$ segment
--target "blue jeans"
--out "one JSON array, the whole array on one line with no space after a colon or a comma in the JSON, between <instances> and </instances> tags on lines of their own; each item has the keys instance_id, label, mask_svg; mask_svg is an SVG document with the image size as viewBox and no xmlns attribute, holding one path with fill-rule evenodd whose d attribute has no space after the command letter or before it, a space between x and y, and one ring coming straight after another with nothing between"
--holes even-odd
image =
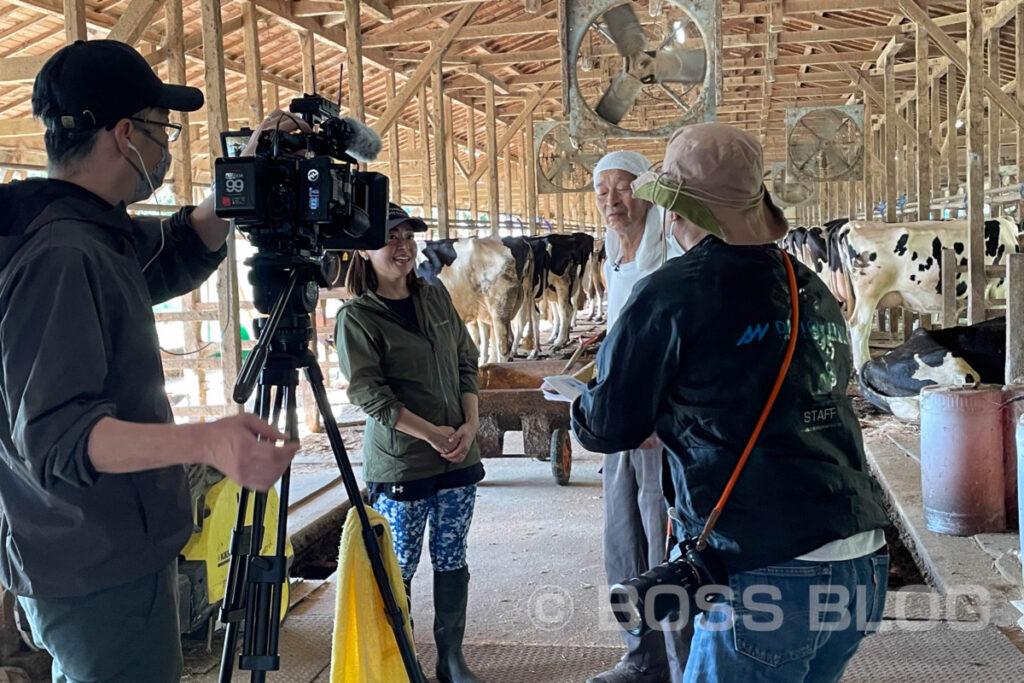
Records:
<instances>
[{"instance_id":1,"label":"blue jeans","mask_svg":"<svg viewBox=\"0 0 1024 683\"><path fill-rule=\"evenodd\" d=\"M864 636L877 631L882 618L887 585L889 559L884 550L857 559L837 562L811 562L794 560L730 576L728 589L709 611L698 618L683 681L689 683L732 682L755 683L832 683L838 681Z\"/></svg>"}]
</instances>

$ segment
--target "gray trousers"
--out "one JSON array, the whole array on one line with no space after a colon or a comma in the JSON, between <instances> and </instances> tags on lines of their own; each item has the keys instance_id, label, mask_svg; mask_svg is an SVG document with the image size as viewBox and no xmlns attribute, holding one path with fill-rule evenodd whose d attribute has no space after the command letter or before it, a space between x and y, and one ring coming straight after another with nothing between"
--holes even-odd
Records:
<instances>
[{"instance_id":1,"label":"gray trousers","mask_svg":"<svg viewBox=\"0 0 1024 683\"><path fill-rule=\"evenodd\" d=\"M181 679L183 665L177 611L177 569L176 560L165 569L120 586L73 598L45 599L17 597L28 618L35 643L53 656L52 679L54 683L175 683Z\"/></svg>"},{"instance_id":2,"label":"gray trousers","mask_svg":"<svg viewBox=\"0 0 1024 683\"><path fill-rule=\"evenodd\" d=\"M652 449L640 449L605 455L603 461L603 484L605 513L604 532L604 558L608 586L639 575L664 561L667 525L667 504L662 491L662 446ZM622 660L642 671L671 678L673 682L681 681L693 633L692 622L680 630L650 631L641 638L620 631L627 649Z\"/></svg>"}]
</instances>

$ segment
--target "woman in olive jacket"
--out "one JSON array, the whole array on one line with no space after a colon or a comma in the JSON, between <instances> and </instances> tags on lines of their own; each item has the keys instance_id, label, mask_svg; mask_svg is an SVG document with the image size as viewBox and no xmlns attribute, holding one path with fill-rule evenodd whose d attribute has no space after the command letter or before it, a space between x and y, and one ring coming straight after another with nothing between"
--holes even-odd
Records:
<instances>
[{"instance_id":1,"label":"woman in olive jacket","mask_svg":"<svg viewBox=\"0 0 1024 683\"><path fill-rule=\"evenodd\" d=\"M341 371L349 379L348 398L367 413L363 458L364 475L373 507L389 521L399 565L408 591L421 554L426 523L430 520L430 552L434 573L434 632L438 655L437 678L443 683L476 683L479 679L467 668L461 651L465 627L469 574L466 562L467 538L474 507L477 483L485 476L475 438L479 421L477 387L477 351L446 290L416 279L414 230L426 230L426 225L392 203L389 213L389 244L375 251L359 251L351 262L346 285L353 297L343 305L337 317L336 337Z\"/></svg>"}]
</instances>

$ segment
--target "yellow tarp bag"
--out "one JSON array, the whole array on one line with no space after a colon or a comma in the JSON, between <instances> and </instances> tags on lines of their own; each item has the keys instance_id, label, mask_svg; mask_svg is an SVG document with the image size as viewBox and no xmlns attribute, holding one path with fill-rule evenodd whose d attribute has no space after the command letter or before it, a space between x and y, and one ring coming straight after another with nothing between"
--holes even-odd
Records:
<instances>
[{"instance_id":1,"label":"yellow tarp bag","mask_svg":"<svg viewBox=\"0 0 1024 683\"><path fill-rule=\"evenodd\" d=\"M375 579L363 541L360 520L355 508L348 513L340 542L335 620L332 646L331 683L407 683L409 679ZM406 630L412 643L406 595L399 565L393 549L391 532L386 519L372 508L365 507L371 527L383 526L384 532L380 538L381 554L395 597L403 612Z\"/></svg>"}]
</instances>

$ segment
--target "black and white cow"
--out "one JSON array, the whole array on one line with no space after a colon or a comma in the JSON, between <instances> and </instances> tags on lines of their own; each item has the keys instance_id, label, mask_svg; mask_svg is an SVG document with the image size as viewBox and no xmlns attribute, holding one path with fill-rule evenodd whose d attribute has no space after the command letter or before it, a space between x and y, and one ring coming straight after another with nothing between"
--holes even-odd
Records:
<instances>
[{"instance_id":1,"label":"black and white cow","mask_svg":"<svg viewBox=\"0 0 1024 683\"><path fill-rule=\"evenodd\" d=\"M966 265L967 221L927 221L893 224L850 220L830 236L830 262L839 261L846 291L839 294L846 300L855 367L859 369L869 358L869 340L873 315L877 308L899 306L919 314L939 314L942 308L941 276L940 272L942 248L952 248ZM1008 253L1018 252L1017 227L1010 219L1000 218L985 222L985 265L1003 265ZM966 274L957 274L957 297L966 296ZM990 287L989 296L1000 296L998 288Z\"/></svg>"},{"instance_id":2,"label":"black and white cow","mask_svg":"<svg viewBox=\"0 0 1024 683\"><path fill-rule=\"evenodd\" d=\"M523 287L513 253L500 240L489 238L465 238L430 241L419 244L420 260L417 264L417 273L429 283L443 285L448 291L455 307L480 349L480 358L494 362L510 361L512 344L511 324L523 300Z\"/></svg>"},{"instance_id":3,"label":"black and white cow","mask_svg":"<svg viewBox=\"0 0 1024 683\"><path fill-rule=\"evenodd\" d=\"M520 280L523 292L522 302L512 324L513 341L510 356L515 357L522 340L527 333L531 334L532 346L527 358L536 358L540 349L538 323L539 316L535 302L538 290L537 283L539 279L535 263L535 253L532 245L523 237L504 237L501 242L510 250L515 260L517 273Z\"/></svg>"},{"instance_id":4,"label":"black and white cow","mask_svg":"<svg viewBox=\"0 0 1024 683\"><path fill-rule=\"evenodd\" d=\"M582 274L593 250L593 237L584 233L562 234L554 233L546 235L525 238L535 247L543 249L547 254L547 263L544 273L545 280L543 297L552 317L552 334L548 342L557 348L567 345L575 308L574 304L581 288Z\"/></svg>"},{"instance_id":5,"label":"black and white cow","mask_svg":"<svg viewBox=\"0 0 1024 683\"><path fill-rule=\"evenodd\" d=\"M975 325L932 330L916 329L905 343L868 362L860 369L859 381L863 397L874 405L903 419L916 421L919 416L919 395L922 388L929 385L954 386L978 382L1003 384L1006 344L1006 318L997 318Z\"/></svg>"}]
</instances>

